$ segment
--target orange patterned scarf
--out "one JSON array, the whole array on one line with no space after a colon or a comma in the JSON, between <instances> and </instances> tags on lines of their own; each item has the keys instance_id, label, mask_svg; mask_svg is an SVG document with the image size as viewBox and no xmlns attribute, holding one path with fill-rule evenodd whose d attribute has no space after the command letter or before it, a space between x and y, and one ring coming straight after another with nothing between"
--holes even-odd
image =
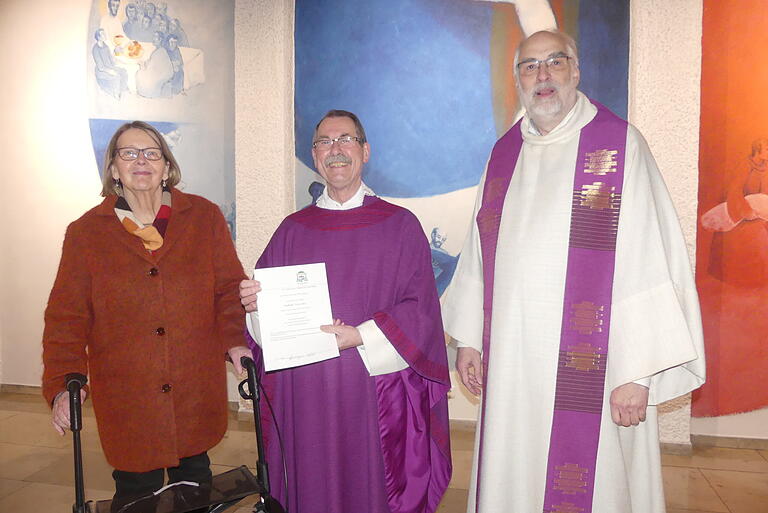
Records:
<instances>
[{"instance_id":1,"label":"orange patterned scarf","mask_svg":"<svg viewBox=\"0 0 768 513\"><path fill-rule=\"evenodd\" d=\"M131 208L122 193L122 188L118 189L119 196L114 208L116 215L125 229L130 233L138 237L142 240L144 247L151 252L160 248L163 244L163 240L171 213L171 192L169 187L164 184L162 192L161 206L156 215L155 219L151 225L143 225L134 215Z\"/></svg>"}]
</instances>

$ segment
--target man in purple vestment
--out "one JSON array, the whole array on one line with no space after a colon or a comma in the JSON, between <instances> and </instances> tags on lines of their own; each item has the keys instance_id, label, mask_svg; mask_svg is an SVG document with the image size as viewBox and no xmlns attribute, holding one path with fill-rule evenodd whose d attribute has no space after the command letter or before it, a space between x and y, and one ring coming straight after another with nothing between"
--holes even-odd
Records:
<instances>
[{"instance_id":1,"label":"man in purple vestment","mask_svg":"<svg viewBox=\"0 0 768 513\"><path fill-rule=\"evenodd\" d=\"M292 513L431 513L436 510L451 477L447 398L450 385L440 309L427 239L416 217L408 211L380 199L362 182L362 170L371 153L361 122L350 111L331 111L316 125L312 153L315 164L327 185L316 204L290 215L281 223L255 266L270 267L325 262L334 323L320 328L336 335L340 357L317 363L266 373L263 378L265 392L276 414L274 422L265 409L262 413L273 495ZM241 300L248 314L255 358L260 360L257 300L260 284L248 279L241 284ZM287 471L287 490L282 478L284 464ZM282 454L277 432L282 438Z\"/></svg>"}]
</instances>

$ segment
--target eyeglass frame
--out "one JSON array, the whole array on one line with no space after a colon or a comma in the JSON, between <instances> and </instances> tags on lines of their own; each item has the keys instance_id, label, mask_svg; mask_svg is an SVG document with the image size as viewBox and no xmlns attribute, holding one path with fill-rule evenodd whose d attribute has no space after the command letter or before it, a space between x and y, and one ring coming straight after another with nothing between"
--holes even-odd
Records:
<instances>
[{"instance_id":1,"label":"eyeglass frame","mask_svg":"<svg viewBox=\"0 0 768 513\"><path fill-rule=\"evenodd\" d=\"M138 153L142 154L146 160L155 162L161 160L165 158L162 148L158 147L135 148L131 147L122 147L115 149L115 153L121 160L130 162L131 161L137 160L139 156ZM133 150L138 152L135 158L129 159L124 158L120 153L123 150ZM146 153L146 150L158 150L160 154L160 158L156 159L149 158Z\"/></svg>"},{"instance_id":2,"label":"eyeglass frame","mask_svg":"<svg viewBox=\"0 0 768 513\"><path fill-rule=\"evenodd\" d=\"M318 144L320 143L324 146L327 144L327 149L330 149L334 143L338 143L342 147L344 147L344 143L341 142L342 139L349 139L349 142L354 141L362 145L366 142L363 138L355 136L347 135L343 135L335 138L323 138L313 141L312 145L312 149L326 149L322 147L318 148Z\"/></svg>"},{"instance_id":3,"label":"eyeglass frame","mask_svg":"<svg viewBox=\"0 0 768 513\"><path fill-rule=\"evenodd\" d=\"M557 59L565 59L567 63L568 61L576 58L563 52L559 52L544 59L536 59L530 58L517 63L516 67L518 74L522 75L521 65L535 64L535 69L526 75L530 76L538 72L542 64L545 64L548 72L552 63Z\"/></svg>"}]
</instances>

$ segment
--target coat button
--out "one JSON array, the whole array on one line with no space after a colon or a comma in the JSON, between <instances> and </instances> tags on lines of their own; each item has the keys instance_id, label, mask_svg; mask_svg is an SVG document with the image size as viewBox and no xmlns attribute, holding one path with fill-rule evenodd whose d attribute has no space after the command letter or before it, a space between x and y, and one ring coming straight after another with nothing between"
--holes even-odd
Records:
<instances>
[{"instance_id":1,"label":"coat button","mask_svg":"<svg viewBox=\"0 0 768 513\"><path fill-rule=\"evenodd\" d=\"M158 275L159 274L159 270L157 268L153 267L148 271L148 275L153 277Z\"/></svg>"},{"instance_id":2,"label":"coat button","mask_svg":"<svg viewBox=\"0 0 768 513\"><path fill-rule=\"evenodd\" d=\"M158 327L155 331L158 336L164 336L165 334L165 329L162 327Z\"/></svg>"},{"instance_id":3,"label":"coat button","mask_svg":"<svg viewBox=\"0 0 768 513\"><path fill-rule=\"evenodd\" d=\"M167 393L171 391L172 389L172 385L166 383L162 385L161 390L163 393Z\"/></svg>"}]
</instances>

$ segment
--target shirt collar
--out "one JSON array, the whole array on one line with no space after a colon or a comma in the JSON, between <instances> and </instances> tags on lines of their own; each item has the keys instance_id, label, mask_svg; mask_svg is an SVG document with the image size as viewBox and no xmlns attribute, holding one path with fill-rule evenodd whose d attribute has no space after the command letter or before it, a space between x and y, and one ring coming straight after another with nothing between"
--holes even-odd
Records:
<instances>
[{"instance_id":1,"label":"shirt collar","mask_svg":"<svg viewBox=\"0 0 768 513\"><path fill-rule=\"evenodd\" d=\"M334 210L346 210L362 206L365 196L375 196L375 193L362 182L356 193L348 200L342 204L331 198L328 194L328 187L326 186L322 194L317 201L316 206L323 209Z\"/></svg>"}]
</instances>

